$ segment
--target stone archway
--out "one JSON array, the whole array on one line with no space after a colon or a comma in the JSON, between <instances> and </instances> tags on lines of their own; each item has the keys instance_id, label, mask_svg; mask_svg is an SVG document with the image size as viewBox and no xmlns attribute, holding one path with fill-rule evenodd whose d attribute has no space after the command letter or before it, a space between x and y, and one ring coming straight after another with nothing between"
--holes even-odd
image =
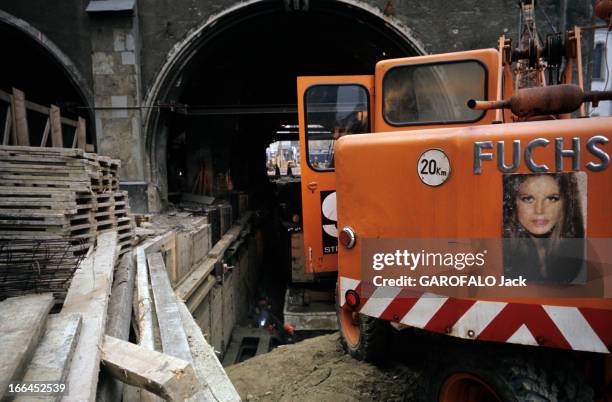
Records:
<instances>
[{"instance_id":1,"label":"stone archway","mask_svg":"<svg viewBox=\"0 0 612 402\"><path fill-rule=\"evenodd\" d=\"M174 46L147 92L144 103L145 108L144 125L145 169L146 179L150 184L148 192L150 210L154 211L160 208L167 195L167 176L166 158L169 138L172 130L168 109L154 107L161 104L166 105L189 98L193 102L194 96L191 83L195 80L197 68L215 63L215 56L204 60L203 53L208 52L212 55L226 55L222 52L209 50L226 46L235 47L238 42L229 39L233 34L250 36L249 24L262 30L257 21L268 21L266 27L278 24L291 31L291 26L283 25L285 18L293 19L303 27L315 26L314 34L320 41L319 46L331 60L326 67L324 58L317 58L316 50L312 50L300 60L295 54L291 60L295 65L293 69L282 70L288 75L330 75L352 73L372 73L376 59L424 54L423 46L412 34L410 29L391 17L385 16L382 11L361 1L340 1L312 3L307 11L283 9L283 2L269 2L256 0L238 4L208 19ZM346 44L332 41L320 40L324 35L315 30L323 29L330 38L339 34L333 29L335 21L345 29L354 31L344 36ZM368 67L350 68L361 55L369 60ZM316 59L317 69L302 68L302 64L308 64L308 58ZM346 58L346 67L342 65L343 61L334 57L334 50L342 51ZM308 44L308 38L301 37L296 40L297 46ZM274 36L266 36L266 47L273 46ZM301 35L295 31L288 32L279 30L279 35ZM372 52L387 48L392 50L373 56ZM346 48L354 47L354 54L348 54ZM351 34L362 39L352 40ZM209 104L209 98L201 103ZM242 49L234 49L238 54ZM377 38L370 41L369 37ZM270 53L263 52L269 57Z\"/></svg>"},{"instance_id":2,"label":"stone archway","mask_svg":"<svg viewBox=\"0 0 612 402\"><path fill-rule=\"evenodd\" d=\"M11 31L21 35L28 44L41 50L45 57L51 59L60 70L64 77L69 83L72 89L78 96L80 103L87 108L87 112L90 122L93 122L93 113L91 107L93 103L93 95L85 79L76 66L65 53L40 31L25 21L5 12L0 9L0 24Z\"/></svg>"}]
</instances>

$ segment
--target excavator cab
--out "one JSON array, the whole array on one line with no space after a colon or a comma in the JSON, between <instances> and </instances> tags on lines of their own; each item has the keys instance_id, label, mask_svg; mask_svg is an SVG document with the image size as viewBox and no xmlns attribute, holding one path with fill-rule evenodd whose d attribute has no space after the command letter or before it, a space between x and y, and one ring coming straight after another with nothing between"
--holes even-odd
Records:
<instances>
[{"instance_id":1,"label":"excavator cab","mask_svg":"<svg viewBox=\"0 0 612 402\"><path fill-rule=\"evenodd\" d=\"M333 273L338 270L337 248L338 244L336 198L336 144L341 137L347 135L444 127L460 127L491 124L495 118L495 111L470 110L467 106L468 99L497 99L497 82L499 75L499 56L495 48L465 52L385 60L377 63L374 76L344 76L298 77L298 105L302 176L301 182L304 241L304 269L307 274Z\"/></svg>"}]
</instances>

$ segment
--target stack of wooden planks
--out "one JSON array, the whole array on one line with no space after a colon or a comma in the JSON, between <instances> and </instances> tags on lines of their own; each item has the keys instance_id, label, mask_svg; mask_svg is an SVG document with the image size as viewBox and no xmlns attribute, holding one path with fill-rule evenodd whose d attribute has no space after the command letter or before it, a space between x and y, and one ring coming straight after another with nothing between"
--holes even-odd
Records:
<instances>
[{"instance_id":1,"label":"stack of wooden planks","mask_svg":"<svg viewBox=\"0 0 612 402\"><path fill-rule=\"evenodd\" d=\"M132 289L134 281L133 266L130 286L120 286L129 280L130 258L123 258L117 269L118 237L114 230L99 235L94 252L85 259L74 277L61 312L57 314L49 314L54 303L52 294L30 295L10 298L0 303L0 399L22 401L37 400L54 401L58 400L79 402L105 400L105 388L98 386L101 362L106 369L106 373L125 382L151 390L167 400L182 401L193 396L203 388L191 362L165 354L149 350L115 337L119 332L109 330L117 327L117 316L127 318L125 324L128 329L131 316L131 303L124 303L128 296L123 291ZM44 381L49 385L44 393L32 391ZM119 282L113 286L115 270ZM121 337L127 337L128 331L124 330Z\"/></svg>"},{"instance_id":2,"label":"stack of wooden planks","mask_svg":"<svg viewBox=\"0 0 612 402\"><path fill-rule=\"evenodd\" d=\"M120 161L90 153L86 153L80 149L10 146L0 146L0 298L19 295L35 291L46 291L54 293L56 300L61 301L69 284L65 279L66 275L71 276L79 260L88 252L98 234L108 230L117 230L119 234L120 255L130 252L135 238L134 218L130 213L127 193L118 190L118 171ZM16 253L28 248L49 251L56 255L66 252L60 259L49 258L47 254L37 257L36 253L27 255L30 265L22 270L21 287L13 286L20 281L19 272L13 269L9 279L7 269L15 261ZM37 282L32 275L36 270L40 273ZM58 280L62 280L63 289L58 287ZM23 258L19 263L28 263Z\"/></svg>"},{"instance_id":3,"label":"stack of wooden planks","mask_svg":"<svg viewBox=\"0 0 612 402\"><path fill-rule=\"evenodd\" d=\"M171 264L172 257L164 252L166 243L171 240L172 234L165 234L149 240L136 248L136 282L133 307L136 320L136 331L139 344L144 349L155 350L191 364L194 370L196 379L195 386L196 393L187 401L240 401L239 396L220 363L213 349L207 342L185 303L173 291L166 266L166 259ZM129 390L124 396L124 400L132 400ZM147 386L148 391L153 389Z\"/></svg>"}]
</instances>

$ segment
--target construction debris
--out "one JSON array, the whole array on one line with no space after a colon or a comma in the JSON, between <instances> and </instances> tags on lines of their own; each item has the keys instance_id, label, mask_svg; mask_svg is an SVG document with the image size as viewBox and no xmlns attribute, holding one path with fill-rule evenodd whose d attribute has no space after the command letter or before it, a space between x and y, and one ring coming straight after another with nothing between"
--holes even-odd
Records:
<instances>
[{"instance_id":1,"label":"construction debris","mask_svg":"<svg viewBox=\"0 0 612 402\"><path fill-rule=\"evenodd\" d=\"M74 270L82 258L92 246L98 233L115 229L118 233L119 255L127 253L133 247L135 223L129 208L127 193L118 190L118 170L121 163L117 160L76 149L33 147L0 146L0 297L4 298L35 292L53 292L58 304L63 300Z\"/></svg>"},{"instance_id":2,"label":"construction debris","mask_svg":"<svg viewBox=\"0 0 612 402\"><path fill-rule=\"evenodd\" d=\"M102 348L102 357L105 370L113 376L128 384L143 388L169 401L182 401L194 395L200 387L199 382L190 363L166 354L147 349L109 336L105 336Z\"/></svg>"},{"instance_id":3,"label":"construction debris","mask_svg":"<svg viewBox=\"0 0 612 402\"><path fill-rule=\"evenodd\" d=\"M113 231L101 234L98 238L96 250L92 255L85 259L74 277L61 313L78 313L82 315L83 320L80 338L75 351L67 381L69 395L65 396L64 401L95 401L100 359L100 353L99 346L102 342L106 327L107 312L117 253L117 233Z\"/></svg>"},{"instance_id":4,"label":"construction debris","mask_svg":"<svg viewBox=\"0 0 612 402\"><path fill-rule=\"evenodd\" d=\"M0 220L0 239L72 239L75 253L86 252L98 233L108 229L118 229L122 254L128 251L132 244L134 224L133 219L129 214L129 206L127 200L127 193L118 190L118 169L121 163L117 160L76 149L0 146Z\"/></svg>"},{"instance_id":5,"label":"construction debris","mask_svg":"<svg viewBox=\"0 0 612 402\"><path fill-rule=\"evenodd\" d=\"M0 303L0 363L0 400L7 391L9 383L20 380L25 372L45 328L46 318L53 304L53 297L49 294L31 295L8 299Z\"/></svg>"},{"instance_id":6,"label":"construction debris","mask_svg":"<svg viewBox=\"0 0 612 402\"><path fill-rule=\"evenodd\" d=\"M113 286L111 292L108 310L108 317L106 327L106 334L115 338L126 341L129 340L132 312L132 301L133 299L136 270L134 259L131 252L123 255L115 273ZM124 385L121 381L105 376L100 376L96 400L102 402L106 401L111 402L120 400L124 389Z\"/></svg>"},{"instance_id":7,"label":"construction debris","mask_svg":"<svg viewBox=\"0 0 612 402\"><path fill-rule=\"evenodd\" d=\"M42 381L60 384L65 382L76 345L80 334L81 322L81 316L77 314L59 314L50 316L47 322L47 326L46 331L41 340L22 380L25 383ZM43 396L37 397L30 395L26 396L18 396L14 401L24 402L34 400L39 401L58 400L58 397Z\"/></svg>"},{"instance_id":8,"label":"construction debris","mask_svg":"<svg viewBox=\"0 0 612 402\"><path fill-rule=\"evenodd\" d=\"M240 398L229 380L214 351L204 338L201 331L186 306L171 288L168 272L173 270L166 268L165 259L173 264L172 252L176 252L176 245L173 235L166 234L149 240L136 248L137 282L134 307L138 325L139 343L145 349L156 350L192 363L201 385L200 390L189 400L198 401L239 401ZM155 343L154 333L159 333L159 345ZM164 250L168 251L166 259L162 254ZM153 294L149 291L149 287L153 290Z\"/></svg>"},{"instance_id":9,"label":"construction debris","mask_svg":"<svg viewBox=\"0 0 612 402\"><path fill-rule=\"evenodd\" d=\"M32 240L0 240L0 299L33 293L53 293L56 302L60 303L64 299L72 277L84 255L75 254L72 250L71 240Z\"/></svg>"}]
</instances>

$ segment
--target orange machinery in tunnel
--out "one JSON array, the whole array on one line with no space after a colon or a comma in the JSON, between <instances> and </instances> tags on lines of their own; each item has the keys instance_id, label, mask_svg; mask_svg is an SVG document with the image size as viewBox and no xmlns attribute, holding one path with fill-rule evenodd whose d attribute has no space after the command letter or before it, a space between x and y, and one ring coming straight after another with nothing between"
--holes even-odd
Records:
<instances>
[{"instance_id":1,"label":"orange machinery in tunnel","mask_svg":"<svg viewBox=\"0 0 612 402\"><path fill-rule=\"evenodd\" d=\"M611 382L612 312L610 265L612 258L612 171L609 165L612 117L586 118L582 99L609 99L611 93L583 94L581 85L569 86L575 62L581 77L580 50L573 49L577 59L569 58L555 85L578 95L578 106L570 110L556 95L554 84L544 97L533 100L531 112L516 116L509 110L535 92L516 91L510 69L510 43L502 37L499 50L492 49L382 61L377 64L374 76L342 77L298 77L298 103L301 146L305 271L316 273L338 271L338 316L343 344L352 357L374 361L388 345L387 328L415 327L464 339L535 346L594 353L581 360L597 360L595 373L589 380L600 398ZM546 203L559 203L567 212L569 204L583 204L576 216L584 227L571 235L582 242L580 248L585 266L578 277L547 281L555 267L536 247L543 268L523 291L460 287L461 291L446 291L443 286L414 286L401 282L375 282L371 256L376 252L402 244L407 239L430 241L449 239L478 239L498 246L487 258L487 272L498 278L511 273L505 271L506 257L501 244L511 236L504 208L515 198L528 203L539 197ZM504 380L458 366L443 379L434 396L443 400L453 400L476 384L480 394L500 401L523 392L494 384ZM524 183L531 178L573 183L571 195L566 184L556 184L552 194L509 195L510 182ZM541 234L524 234L525 239L548 237L565 223L549 223L551 218L539 216L533 221L547 229ZM534 71L531 86L546 87L545 64L522 70L523 78ZM315 148L320 156L326 147L332 151L323 164L313 158ZM335 249L325 242L331 236L341 240ZM346 129L355 119L362 123L356 130ZM571 114L579 105L581 118L571 118ZM580 30L576 28L577 41L565 44L571 47L579 43ZM515 93L518 99L503 103ZM471 361L483 359L472 353ZM518 348L516 354L530 353Z\"/></svg>"}]
</instances>

